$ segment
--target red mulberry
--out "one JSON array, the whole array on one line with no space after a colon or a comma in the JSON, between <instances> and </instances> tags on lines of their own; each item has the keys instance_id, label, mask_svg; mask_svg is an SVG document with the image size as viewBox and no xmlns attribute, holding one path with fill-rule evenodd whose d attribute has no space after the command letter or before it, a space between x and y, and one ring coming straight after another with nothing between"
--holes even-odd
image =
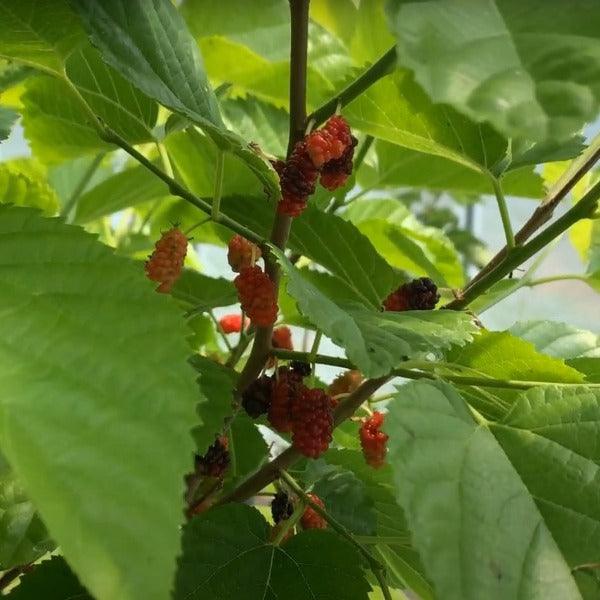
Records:
<instances>
[{"instance_id":1,"label":"red mulberry","mask_svg":"<svg viewBox=\"0 0 600 600\"><path fill-rule=\"evenodd\" d=\"M392 311L423 310L432 310L440 299L436 286L430 278L423 277L404 284L386 298L383 303L385 310Z\"/></svg>"},{"instance_id":2,"label":"red mulberry","mask_svg":"<svg viewBox=\"0 0 600 600\"><path fill-rule=\"evenodd\" d=\"M328 120L324 127L309 134L306 139L306 150L314 166L319 169L326 163L333 160L340 159L348 147L352 145L352 138L349 126L345 119L339 115L335 115Z\"/></svg>"},{"instance_id":3,"label":"red mulberry","mask_svg":"<svg viewBox=\"0 0 600 600\"><path fill-rule=\"evenodd\" d=\"M242 316L239 314L229 314L224 316L219 319L219 324L224 333L228 334L231 333L240 332L242 325ZM247 320L245 320L244 326L247 327Z\"/></svg>"},{"instance_id":4,"label":"red mulberry","mask_svg":"<svg viewBox=\"0 0 600 600\"><path fill-rule=\"evenodd\" d=\"M273 348L283 349L288 350L293 350L292 336L291 331L288 326L282 326L274 329L272 336L272 344Z\"/></svg>"},{"instance_id":5,"label":"red mulberry","mask_svg":"<svg viewBox=\"0 0 600 600\"><path fill-rule=\"evenodd\" d=\"M325 519L310 506L307 506L301 518L301 524L304 529L323 529L327 528L327 523ZM324 509L324 503L319 497L314 494L307 494L313 503Z\"/></svg>"},{"instance_id":6,"label":"red mulberry","mask_svg":"<svg viewBox=\"0 0 600 600\"><path fill-rule=\"evenodd\" d=\"M353 165L354 150L358 140L353 136L351 136L351 143L346 149L340 158L329 161L323 165L320 178L321 185L327 189L333 191L343 186L352 172Z\"/></svg>"},{"instance_id":7,"label":"red mulberry","mask_svg":"<svg viewBox=\"0 0 600 600\"><path fill-rule=\"evenodd\" d=\"M282 197L278 206L278 212L293 217L299 216L303 211L309 196L314 193L318 176L318 171L307 152L305 142L301 141L296 144L292 153L283 166L276 167L280 175L280 182Z\"/></svg>"},{"instance_id":8,"label":"red mulberry","mask_svg":"<svg viewBox=\"0 0 600 600\"><path fill-rule=\"evenodd\" d=\"M222 477L224 473L229 465L230 459L228 448L228 438L225 436L219 436L209 448L204 456L196 455L196 471L201 475L213 477Z\"/></svg>"},{"instance_id":9,"label":"red mulberry","mask_svg":"<svg viewBox=\"0 0 600 600\"><path fill-rule=\"evenodd\" d=\"M287 367L281 367L273 379L273 383L270 406L268 412L268 421L278 432L285 433L292 431L292 424L291 407L293 399L299 392L301 385L301 378L292 371L288 370Z\"/></svg>"},{"instance_id":10,"label":"red mulberry","mask_svg":"<svg viewBox=\"0 0 600 600\"><path fill-rule=\"evenodd\" d=\"M376 411L372 416L364 421L360 428L359 433L362 450L367 464L377 469L384 465L387 450L386 445L389 436L380 430L384 422L384 415Z\"/></svg>"},{"instance_id":11,"label":"red mulberry","mask_svg":"<svg viewBox=\"0 0 600 600\"><path fill-rule=\"evenodd\" d=\"M157 289L158 292L169 293L181 273L187 250L188 239L179 228L175 227L164 233L163 233L159 241L155 244L155 248L145 265L145 270L149 279L160 283Z\"/></svg>"},{"instance_id":12,"label":"red mulberry","mask_svg":"<svg viewBox=\"0 0 600 600\"><path fill-rule=\"evenodd\" d=\"M268 275L261 270L259 266L244 267L234 281L243 311L247 314L253 324L260 327L266 327L272 325L276 319L278 310L275 287Z\"/></svg>"},{"instance_id":13,"label":"red mulberry","mask_svg":"<svg viewBox=\"0 0 600 600\"><path fill-rule=\"evenodd\" d=\"M292 443L297 450L304 455L311 458L317 458L327 450L332 439L333 421L331 406L331 399L322 389L312 389L302 388L292 397L291 408Z\"/></svg>"},{"instance_id":14,"label":"red mulberry","mask_svg":"<svg viewBox=\"0 0 600 600\"><path fill-rule=\"evenodd\" d=\"M240 235L235 234L228 244L228 262L233 271L238 272L247 267L252 267L257 260L261 257L261 251L259 247Z\"/></svg>"}]
</instances>

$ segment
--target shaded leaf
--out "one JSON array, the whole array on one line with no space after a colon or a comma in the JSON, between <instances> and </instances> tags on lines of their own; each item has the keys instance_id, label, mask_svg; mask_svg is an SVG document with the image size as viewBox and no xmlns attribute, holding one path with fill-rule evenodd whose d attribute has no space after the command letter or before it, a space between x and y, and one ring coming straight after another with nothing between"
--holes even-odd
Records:
<instances>
[{"instance_id":1,"label":"shaded leaf","mask_svg":"<svg viewBox=\"0 0 600 600\"><path fill-rule=\"evenodd\" d=\"M524 6L511 0L430 0L416 3L402 0L389 3L390 24L397 38L399 62L414 71L417 80L435 103L448 103L477 121L488 121L508 137L535 140L566 140L597 116L600 90L590 65L600 65L600 40L597 33L600 27L600 9L594 1L578 0L571 2L531 0Z\"/></svg>"},{"instance_id":2,"label":"shaded leaf","mask_svg":"<svg viewBox=\"0 0 600 600\"><path fill-rule=\"evenodd\" d=\"M238 302L237 292L232 282L222 278L213 278L191 270L184 270L174 286L171 293L174 297L187 303L199 310L204 311L223 306L229 306Z\"/></svg>"},{"instance_id":3,"label":"shaded leaf","mask_svg":"<svg viewBox=\"0 0 600 600\"><path fill-rule=\"evenodd\" d=\"M215 508L192 520L184 529L183 550L176 579L174 596L175 600L209 598L216 600L233 600L239 598L241 591L247 600L262 600L267 597L285 597L290 600L326 600L337 596L343 588L345 600L366 600L370 588L360 567L360 560L354 549L346 542L330 532L313 530L296 535L281 548L268 543L268 524L255 509L245 505L234 504Z\"/></svg>"}]
</instances>

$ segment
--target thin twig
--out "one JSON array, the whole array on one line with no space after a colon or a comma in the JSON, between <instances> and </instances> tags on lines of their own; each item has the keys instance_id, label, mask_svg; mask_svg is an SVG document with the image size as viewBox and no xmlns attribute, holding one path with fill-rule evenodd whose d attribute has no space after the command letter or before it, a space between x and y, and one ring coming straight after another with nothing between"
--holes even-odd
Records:
<instances>
[{"instance_id":1,"label":"thin twig","mask_svg":"<svg viewBox=\"0 0 600 600\"><path fill-rule=\"evenodd\" d=\"M61 214L65 216L66 219L70 221L70 215L77 202L85 190L93 176L96 172L106 154L104 151L96 155L82 176L77 185L66 202L61 212Z\"/></svg>"}]
</instances>

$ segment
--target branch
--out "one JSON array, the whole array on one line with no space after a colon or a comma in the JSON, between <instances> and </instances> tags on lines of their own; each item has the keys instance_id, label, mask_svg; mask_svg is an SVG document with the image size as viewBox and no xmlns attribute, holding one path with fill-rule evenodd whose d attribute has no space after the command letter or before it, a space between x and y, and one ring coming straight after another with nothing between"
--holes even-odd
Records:
<instances>
[{"instance_id":1,"label":"branch","mask_svg":"<svg viewBox=\"0 0 600 600\"><path fill-rule=\"evenodd\" d=\"M514 248L495 268L473 280L457 299L447 304L444 308L457 310L463 308L520 265L526 260L545 247L553 240L563 233L571 226L580 220L591 217L596 209L600 195L600 181L587 192L581 200L558 219L525 245Z\"/></svg>"},{"instance_id":2,"label":"branch","mask_svg":"<svg viewBox=\"0 0 600 600\"><path fill-rule=\"evenodd\" d=\"M514 380L503 380L490 377L483 377L448 374L438 375L434 370L437 363L431 361L430 366L432 371L415 370L409 367L397 368L392 371L391 375L413 380L424 379L434 380L441 379L460 385L508 389L527 390L534 387L547 386L558 386L562 387L577 386L581 384ZM316 363L351 369L356 369L352 362L343 358L317 354L314 358ZM272 355L284 360L297 360L308 363L310 353L277 349L273 349ZM600 387L600 384L586 384L587 386ZM410 365L410 360L405 364ZM423 365L422 360L419 366Z\"/></svg>"},{"instance_id":3,"label":"branch","mask_svg":"<svg viewBox=\"0 0 600 600\"><path fill-rule=\"evenodd\" d=\"M296 143L304 137L306 117L306 83L309 5L309 0L290 0L291 28L290 72L290 112L288 150L289 157ZM239 377L237 391L241 392L256 378L264 366L270 352L273 326L257 328L253 346L246 364ZM291 226L292 218L276 212L271 233L270 241L282 251L286 246ZM278 264L265 251L264 256L266 272L274 283L276 292L279 288L280 272Z\"/></svg>"},{"instance_id":4,"label":"branch","mask_svg":"<svg viewBox=\"0 0 600 600\"><path fill-rule=\"evenodd\" d=\"M582 155L571 163L570 167L550 190L546 198L536 209L528 220L515 235L515 241L517 245L522 245L539 229L551 219L557 206L600 158L600 134L594 140ZM493 270L506 259L509 247L505 246L489 261L469 283L466 290Z\"/></svg>"},{"instance_id":5,"label":"branch","mask_svg":"<svg viewBox=\"0 0 600 600\"><path fill-rule=\"evenodd\" d=\"M396 47L393 46L378 60L367 69L356 79L334 97L317 109L308 117L307 122L314 121L316 126L322 123L335 113L339 106L343 107L348 104L377 81L392 71L396 63Z\"/></svg>"},{"instance_id":6,"label":"branch","mask_svg":"<svg viewBox=\"0 0 600 600\"><path fill-rule=\"evenodd\" d=\"M211 203L197 196L163 171L131 145L123 138L115 132L107 127L104 127L101 134L101 138L105 141L119 146L146 168L168 185L170 193L179 197L200 209L208 215L211 215L212 208ZM217 219L212 219L216 222L224 225L248 239L261 247L265 247L265 240L251 230L224 214L219 214Z\"/></svg>"},{"instance_id":7,"label":"branch","mask_svg":"<svg viewBox=\"0 0 600 600\"><path fill-rule=\"evenodd\" d=\"M70 218L70 213L85 190L90 181L100 165L105 155L105 151L96 155L83 175L63 207L61 213L63 215L68 219Z\"/></svg>"},{"instance_id":8,"label":"branch","mask_svg":"<svg viewBox=\"0 0 600 600\"><path fill-rule=\"evenodd\" d=\"M218 505L236 501L241 502L255 495L272 482L279 477L280 471L288 468L304 456L291 446L282 453L255 473L242 482L233 490L219 500ZM334 415L334 428L354 413L356 409L384 383L389 379L387 377L373 380L367 380L352 393L337 405Z\"/></svg>"}]
</instances>

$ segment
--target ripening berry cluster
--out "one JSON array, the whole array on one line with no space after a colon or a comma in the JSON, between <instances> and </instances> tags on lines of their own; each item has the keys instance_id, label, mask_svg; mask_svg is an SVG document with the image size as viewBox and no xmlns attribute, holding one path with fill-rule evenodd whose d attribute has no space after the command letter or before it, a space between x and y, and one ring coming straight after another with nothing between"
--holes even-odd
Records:
<instances>
[{"instance_id":1,"label":"ripening berry cluster","mask_svg":"<svg viewBox=\"0 0 600 600\"><path fill-rule=\"evenodd\" d=\"M200 475L218 478L223 476L230 462L230 456L228 448L228 440L227 436L219 436L203 456L196 455L195 463L196 473Z\"/></svg>"},{"instance_id":2,"label":"ripening berry cluster","mask_svg":"<svg viewBox=\"0 0 600 600\"><path fill-rule=\"evenodd\" d=\"M364 420L360 427L359 434L363 454L367 463L374 468L377 469L384 465L387 451L386 443L390 437L380 430L384 422L384 415L376 410L369 418Z\"/></svg>"},{"instance_id":3,"label":"ripening berry cluster","mask_svg":"<svg viewBox=\"0 0 600 600\"><path fill-rule=\"evenodd\" d=\"M157 291L162 293L166 293L170 292L175 282L181 274L187 250L188 239L182 231L177 227L173 227L168 231L163 233L160 239L156 242L154 250L145 264L145 270L148 278L159 283Z\"/></svg>"},{"instance_id":4,"label":"ripening berry cluster","mask_svg":"<svg viewBox=\"0 0 600 600\"><path fill-rule=\"evenodd\" d=\"M312 132L296 144L287 161L276 160L272 163L280 178L282 196L278 206L278 212L296 218L303 212L309 196L314 193L319 175L321 185L331 191L343 186L351 173L354 151L357 141L351 134L348 124L343 117L337 115L330 118L323 128Z\"/></svg>"},{"instance_id":5,"label":"ripening berry cluster","mask_svg":"<svg viewBox=\"0 0 600 600\"><path fill-rule=\"evenodd\" d=\"M434 309L440 297L437 287L431 279L425 277L416 279L402 285L385 299L383 303L385 310L390 311L425 310L430 310Z\"/></svg>"},{"instance_id":6,"label":"ripening berry cluster","mask_svg":"<svg viewBox=\"0 0 600 600\"><path fill-rule=\"evenodd\" d=\"M240 332L242 328L242 318L241 314L229 314L222 316L219 320L219 325L225 334ZM244 328L246 328L248 324L248 320L244 318Z\"/></svg>"},{"instance_id":7,"label":"ripening berry cluster","mask_svg":"<svg viewBox=\"0 0 600 600\"><path fill-rule=\"evenodd\" d=\"M271 504L271 514L273 519L274 525L271 530L271 541L273 541L280 533L285 526L289 529L279 543L284 543L290 539L294 534L294 526L290 526L286 521L293 515L295 508L295 502L286 491L278 491L274 497ZM303 529L325 529L327 526L327 521L316 511L310 506L307 505L300 519L300 523ZM307 495L313 503L325 510L324 502L316 495L312 493Z\"/></svg>"},{"instance_id":8,"label":"ripening berry cluster","mask_svg":"<svg viewBox=\"0 0 600 600\"><path fill-rule=\"evenodd\" d=\"M310 506L307 506L301 518L300 522L304 530L305 529L324 529L327 527L327 523L325 519ZM322 500L316 495L311 493L312 494L307 494L313 503L324 509L325 506Z\"/></svg>"},{"instance_id":9,"label":"ripening berry cluster","mask_svg":"<svg viewBox=\"0 0 600 600\"><path fill-rule=\"evenodd\" d=\"M247 413L254 418L266 413L269 422L274 429L281 433L291 433L293 446L306 457L316 458L323 454L328 448L332 438L333 424L333 406L331 397L324 390L307 388L303 382L303 377L309 373L304 363L296 363L289 367L280 367L273 376L263 375L251 384L242 394L242 404Z\"/></svg>"},{"instance_id":10,"label":"ripening berry cluster","mask_svg":"<svg viewBox=\"0 0 600 600\"><path fill-rule=\"evenodd\" d=\"M228 261L232 269L238 274L234 281L243 312L247 315L253 324L260 327L266 327L271 325L275 322L278 311L275 286L267 274L255 263L262 254L259 247L239 235L235 235L228 244ZM238 326L241 330L241 318Z\"/></svg>"}]
</instances>

